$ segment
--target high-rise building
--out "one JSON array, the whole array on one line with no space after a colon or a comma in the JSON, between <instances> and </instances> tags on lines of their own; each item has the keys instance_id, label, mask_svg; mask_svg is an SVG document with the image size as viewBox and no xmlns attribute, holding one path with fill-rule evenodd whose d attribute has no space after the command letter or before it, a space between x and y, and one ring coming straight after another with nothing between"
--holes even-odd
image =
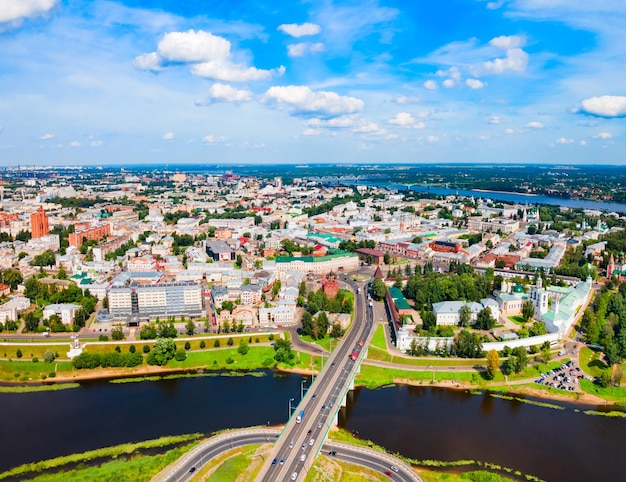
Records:
<instances>
[{"instance_id":1,"label":"high-rise building","mask_svg":"<svg viewBox=\"0 0 626 482\"><path fill-rule=\"evenodd\" d=\"M47 215L41 206L40 206L38 210L30 216L31 224L31 228L32 238L38 238L46 236L49 234L49 228L48 219Z\"/></svg>"}]
</instances>

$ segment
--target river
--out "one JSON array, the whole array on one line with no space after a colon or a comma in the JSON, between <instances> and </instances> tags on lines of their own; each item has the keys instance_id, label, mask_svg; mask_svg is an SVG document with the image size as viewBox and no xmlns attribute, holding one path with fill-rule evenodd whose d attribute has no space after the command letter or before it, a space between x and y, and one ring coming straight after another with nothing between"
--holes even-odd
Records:
<instances>
[{"instance_id":1,"label":"river","mask_svg":"<svg viewBox=\"0 0 626 482\"><path fill-rule=\"evenodd\" d=\"M623 481L626 470L623 448L626 444L626 419L591 416L576 411L576 406L559 402L566 409L555 410L492 397L487 394L474 395L464 392L427 387L398 386L377 390L358 389L351 393L348 408L341 411L340 425L391 450L413 458L445 460L472 459L494 463L540 477L547 481ZM100 381L83 383L79 388L59 391L14 394L0 393L0 471L25 463L132 441L138 441L169 435L199 432L208 433L225 428L284 423L287 418L289 398L299 399L302 376L261 371L255 376L215 376L115 384Z\"/></svg>"}]
</instances>

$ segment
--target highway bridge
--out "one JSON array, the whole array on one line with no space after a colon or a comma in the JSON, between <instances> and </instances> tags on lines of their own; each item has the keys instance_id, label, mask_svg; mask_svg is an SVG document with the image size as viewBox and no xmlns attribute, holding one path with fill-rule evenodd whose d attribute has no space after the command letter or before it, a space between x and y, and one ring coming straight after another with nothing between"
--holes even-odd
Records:
<instances>
[{"instance_id":1,"label":"highway bridge","mask_svg":"<svg viewBox=\"0 0 626 482\"><path fill-rule=\"evenodd\" d=\"M267 454L263 465L256 480L264 482L291 481L303 480L320 452L324 451L339 459L366 466L393 476L394 480L420 481L419 477L407 466L397 459L379 452L367 451L360 447L326 442L329 430L337 424L340 407L346 404L349 391L353 389L355 377L367 352L367 347L373 332L374 321L372 308L368 300L369 283L351 281L344 277L355 293L355 310L353 324L342 340L332 352L317 377L293 412L282 431L278 432L269 430L253 429L224 434L218 437L219 444L207 444L205 450L197 448L184 457L168 472L160 474L153 480L181 481L190 479L196 470L221 452L239 445L270 442L270 436L274 436L275 444Z\"/></svg>"}]
</instances>

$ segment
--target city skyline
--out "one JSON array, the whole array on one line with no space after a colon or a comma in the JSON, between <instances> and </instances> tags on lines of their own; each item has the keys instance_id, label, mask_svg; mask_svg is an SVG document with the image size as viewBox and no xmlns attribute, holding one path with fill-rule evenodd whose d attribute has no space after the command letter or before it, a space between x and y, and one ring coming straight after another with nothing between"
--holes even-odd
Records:
<instances>
[{"instance_id":1,"label":"city skyline","mask_svg":"<svg viewBox=\"0 0 626 482\"><path fill-rule=\"evenodd\" d=\"M298 2L283 10L278 2L244 2L207 6L206 2L2 0L0 4L0 166L178 163L488 163L623 164L625 95L623 62L626 52L621 33L626 7L615 1L542 0L414 2L371 0L363 2Z\"/></svg>"}]
</instances>

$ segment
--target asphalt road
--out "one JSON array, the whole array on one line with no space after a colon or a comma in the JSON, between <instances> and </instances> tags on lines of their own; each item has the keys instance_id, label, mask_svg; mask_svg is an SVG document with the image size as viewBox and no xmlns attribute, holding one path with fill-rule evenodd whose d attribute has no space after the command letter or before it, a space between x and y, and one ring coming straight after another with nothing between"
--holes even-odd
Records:
<instances>
[{"instance_id":1,"label":"asphalt road","mask_svg":"<svg viewBox=\"0 0 626 482\"><path fill-rule=\"evenodd\" d=\"M362 352L360 341L366 341L369 337L373 323L368 309L365 291L365 284L347 281L356 292L359 287L362 294L355 295L356 305L353 325L335 349L304 398L298 406L282 432L257 479L267 482L294 480L301 480L319 452L329 430L334 423L335 416L357 368L358 361L354 361L349 357L353 351ZM296 420L300 411L305 411L300 423ZM278 462L272 465L274 458Z\"/></svg>"},{"instance_id":2,"label":"asphalt road","mask_svg":"<svg viewBox=\"0 0 626 482\"><path fill-rule=\"evenodd\" d=\"M152 482L181 482L190 480L206 463L223 452L233 448L253 444L259 444L271 442L281 433L277 429L247 429L222 434L212 438L198 446L178 461L176 465L158 474ZM421 480L409 467L401 461L391 456L363 447L334 442L325 442L322 448L325 455L339 460L366 467L382 473L392 473L391 479L408 482L420 482ZM280 467L279 462L270 468L269 475L276 477L275 471ZM262 457L270 455L258 454ZM394 466L398 471L390 469ZM330 455L331 451L335 455Z\"/></svg>"}]
</instances>

